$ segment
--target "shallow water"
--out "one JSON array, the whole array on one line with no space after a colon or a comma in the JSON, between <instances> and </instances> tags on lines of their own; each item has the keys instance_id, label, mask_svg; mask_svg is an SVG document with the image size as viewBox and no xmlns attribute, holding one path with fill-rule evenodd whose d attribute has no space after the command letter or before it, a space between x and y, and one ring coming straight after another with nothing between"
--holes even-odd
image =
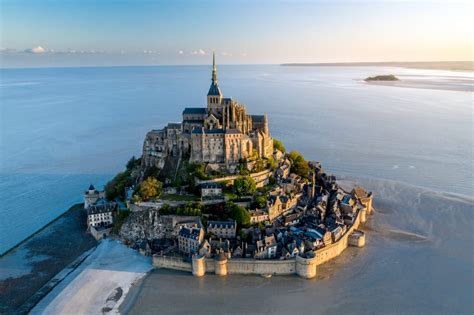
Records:
<instances>
[{"instance_id":1,"label":"shallow water","mask_svg":"<svg viewBox=\"0 0 474 315\"><path fill-rule=\"evenodd\" d=\"M139 155L145 133L152 128L161 128L167 121L179 121L183 106L204 106L210 77L210 66L162 66L156 67L78 68L62 69L0 69L0 197L4 204L0 207L1 253L60 214L72 204L81 200L83 190L91 183L101 186L114 174L121 169L131 155ZM399 181L443 191L472 195L472 109L472 93L369 85L360 80L370 75L392 73L402 78L420 78L463 85L474 79L473 73L394 68L243 66L220 66L218 70L219 81L224 95L235 97L246 105L251 113L268 112L272 134L286 143L289 149L299 150L310 159L319 159L328 170L339 175L365 176Z\"/></svg>"},{"instance_id":2,"label":"shallow water","mask_svg":"<svg viewBox=\"0 0 474 315\"><path fill-rule=\"evenodd\" d=\"M314 309L329 312L351 309L359 313L389 310L393 313L436 312L472 313L472 270L473 180L472 176L473 146L473 92L394 87L364 84L363 77L381 74L395 74L401 78L430 80L464 85L473 80L473 73L374 67L301 67L259 66L219 66L218 71L220 86L225 96L232 96L245 103L251 113L268 112L272 134L286 143L288 149L301 151L309 159L319 160L328 171L350 179L355 178L377 194L376 204L379 209L370 226L368 246L350 259L350 266L342 256L327 274L320 272L321 281L306 282L273 278L264 290L253 292L277 308L259 309L260 301L250 305L261 311L311 310L308 305L317 304ZM139 155L145 133L151 129L161 128L167 121L179 121L184 106L203 106L210 79L210 67L198 66L140 67L0 70L0 232L0 253L6 250L60 214L72 204L81 200L83 191L91 182L100 187L124 165L131 155ZM203 288L202 301L207 303L206 294L215 291L216 281L239 284L239 280L206 279L198 284ZM237 310L247 310L248 293L242 292L233 299ZM328 297L326 302L307 303L317 297ZM253 287L264 281L244 278ZM147 281L151 284L163 276L153 274ZM182 294L186 289L176 285L176 290ZM186 276L184 283L198 281ZM143 290L143 295L161 292ZM225 298L228 291L215 292Z\"/></svg>"}]
</instances>

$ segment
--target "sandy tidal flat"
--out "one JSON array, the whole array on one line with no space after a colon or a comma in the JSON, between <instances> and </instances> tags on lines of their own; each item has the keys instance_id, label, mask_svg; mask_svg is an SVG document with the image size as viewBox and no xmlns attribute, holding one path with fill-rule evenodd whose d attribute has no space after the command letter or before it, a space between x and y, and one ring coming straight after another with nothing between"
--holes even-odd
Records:
<instances>
[{"instance_id":1,"label":"sandy tidal flat","mask_svg":"<svg viewBox=\"0 0 474 315\"><path fill-rule=\"evenodd\" d=\"M143 256L137 252L114 240L103 240L91 255L72 273L52 291L32 310L31 314L86 314L117 313L117 309L134 282L143 277L151 268L151 259Z\"/></svg>"}]
</instances>

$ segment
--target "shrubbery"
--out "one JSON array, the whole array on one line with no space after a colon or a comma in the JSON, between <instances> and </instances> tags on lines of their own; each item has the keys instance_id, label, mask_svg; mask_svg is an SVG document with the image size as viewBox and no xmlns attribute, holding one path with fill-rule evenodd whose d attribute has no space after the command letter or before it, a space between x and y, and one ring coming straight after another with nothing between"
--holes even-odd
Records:
<instances>
[{"instance_id":1,"label":"shrubbery","mask_svg":"<svg viewBox=\"0 0 474 315\"><path fill-rule=\"evenodd\" d=\"M105 195L108 200L114 200L117 198L124 200L125 196L125 188L133 185L135 181L132 175L133 171L140 167L141 162L141 158L137 159L133 156L126 164L126 170L117 174L114 178L105 185Z\"/></svg>"},{"instance_id":2,"label":"shrubbery","mask_svg":"<svg viewBox=\"0 0 474 315\"><path fill-rule=\"evenodd\" d=\"M293 151L288 154L288 157L291 162L291 169L290 171L305 178L309 178L309 167L308 163L300 153L296 151Z\"/></svg>"},{"instance_id":3,"label":"shrubbery","mask_svg":"<svg viewBox=\"0 0 474 315\"><path fill-rule=\"evenodd\" d=\"M281 141L277 140L278 139L273 138L273 145L274 149L277 149L283 153L286 153L286 149Z\"/></svg>"},{"instance_id":4,"label":"shrubbery","mask_svg":"<svg viewBox=\"0 0 474 315\"><path fill-rule=\"evenodd\" d=\"M178 208L176 214L179 215L197 216L201 216L203 208L203 205L199 202L189 202L184 206L182 206Z\"/></svg>"},{"instance_id":5,"label":"shrubbery","mask_svg":"<svg viewBox=\"0 0 474 315\"><path fill-rule=\"evenodd\" d=\"M163 184L155 178L153 177L149 177L140 183L136 191L136 195L138 195L139 196L141 200L148 200L152 198L159 198L162 192Z\"/></svg>"},{"instance_id":6,"label":"shrubbery","mask_svg":"<svg viewBox=\"0 0 474 315\"><path fill-rule=\"evenodd\" d=\"M248 195L252 195L255 193L256 189L256 184L252 177L247 176L243 176L238 178L234 181L233 188L234 191L239 197Z\"/></svg>"},{"instance_id":7,"label":"shrubbery","mask_svg":"<svg viewBox=\"0 0 474 315\"><path fill-rule=\"evenodd\" d=\"M228 202L225 207L225 210L227 214L230 218L234 219L240 227L246 227L250 225L250 214L247 209L241 206L235 204L231 202Z\"/></svg>"}]
</instances>

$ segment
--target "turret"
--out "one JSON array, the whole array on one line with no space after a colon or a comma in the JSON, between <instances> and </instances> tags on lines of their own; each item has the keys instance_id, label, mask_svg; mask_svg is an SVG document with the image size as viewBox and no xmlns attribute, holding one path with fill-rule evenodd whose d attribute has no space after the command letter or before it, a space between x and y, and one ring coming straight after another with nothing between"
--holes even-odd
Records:
<instances>
[{"instance_id":1,"label":"turret","mask_svg":"<svg viewBox=\"0 0 474 315\"><path fill-rule=\"evenodd\" d=\"M222 94L218 85L217 74L217 69L215 61L215 54L213 51L213 65L212 72L211 83L208 94L207 95L207 106L209 111L214 112L214 113L219 111L219 106L220 108L222 98Z\"/></svg>"}]
</instances>

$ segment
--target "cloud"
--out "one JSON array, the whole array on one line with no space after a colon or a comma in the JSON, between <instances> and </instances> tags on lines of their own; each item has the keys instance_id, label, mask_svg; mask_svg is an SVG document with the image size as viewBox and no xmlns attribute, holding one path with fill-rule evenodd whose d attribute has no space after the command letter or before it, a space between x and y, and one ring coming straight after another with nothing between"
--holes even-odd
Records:
<instances>
[{"instance_id":1,"label":"cloud","mask_svg":"<svg viewBox=\"0 0 474 315\"><path fill-rule=\"evenodd\" d=\"M178 53L179 55L183 55L184 53L184 51L183 50L179 50Z\"/></svg>"},{"instance_id":2,"label":"cloud","mask_svg":"<svg viewBox=\"0 0 474 315\"><path fill-rule=\"evenodd\" d=\"M195 50L190 53L192 55L204 55L208 54L202 49L198 49L200 50Z\"/></svg>"},{"instance_id":3,"label":"cloud","mask_svg":"<svg viewBox=\"0 0 474 315\"><path fill-rule=\"evenodd\" d=\"M221 52L220 55L223 56L231 56L234 54L226 52Z\"/></svg>"},{"instance_id":4,"label":"cloud","mask_svg":"<svg viewBox=\"0 0 474 315\"><path fill-rule=\"evenodd\" d=\"M38 54L40 54L48 52L48 50L40 46L38 46L33 48L27 49L23 52L29 53Z\"/></svg>"},{"instance_id":5,"label":"cloud","mask_svg":"<svg viewBox=\"0 0 474 315\"><path fill-rule=\"evenodd\" d=\"M246 52L242 52L240 55L243 57L246 57L248 54Z\"/></svg>"}]
</instances>

